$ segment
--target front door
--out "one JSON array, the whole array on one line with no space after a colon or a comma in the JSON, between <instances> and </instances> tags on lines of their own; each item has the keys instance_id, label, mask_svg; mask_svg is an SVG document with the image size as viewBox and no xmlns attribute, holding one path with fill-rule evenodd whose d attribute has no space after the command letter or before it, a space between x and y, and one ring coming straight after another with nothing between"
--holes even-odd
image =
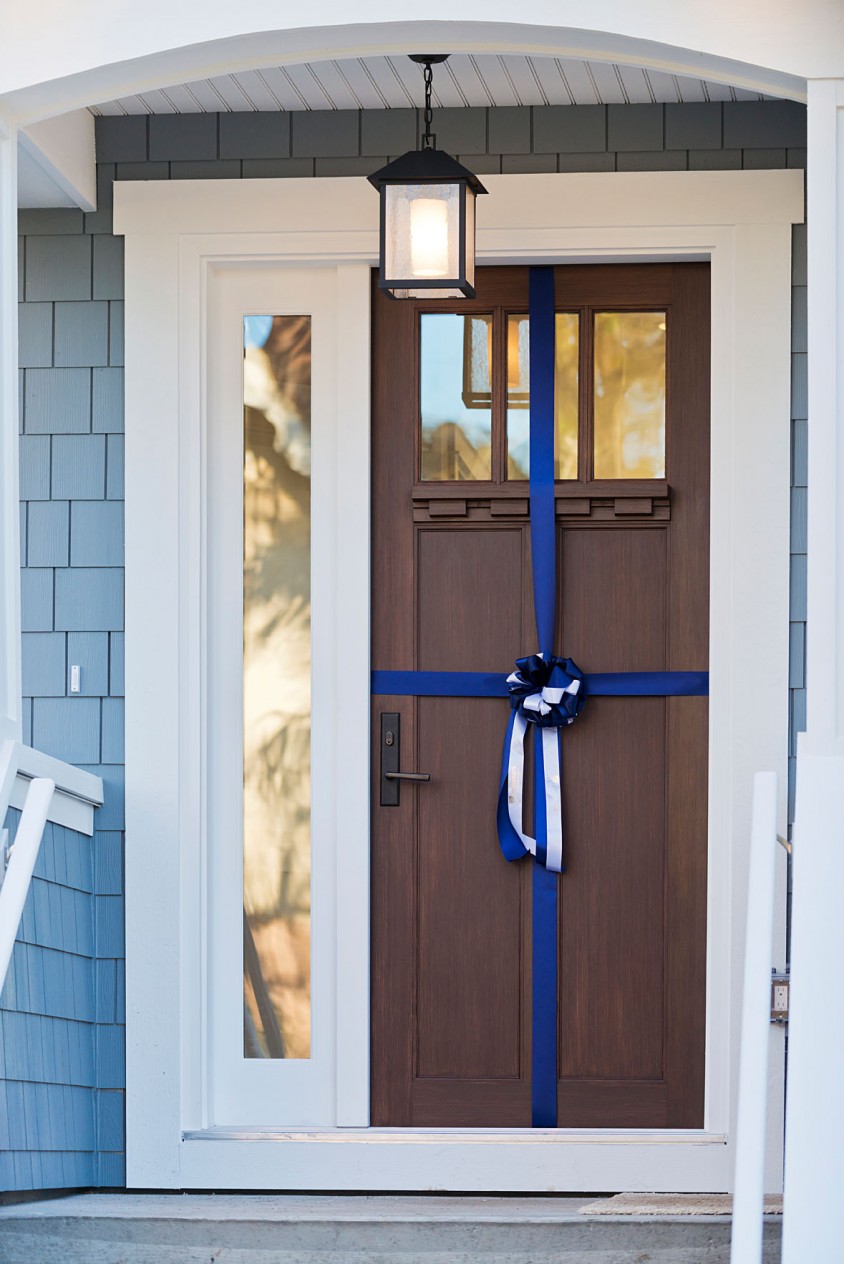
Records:
<instances>
[{"instance_id":1,"label":"front door","mask_svg":"<svg viewBox=\"0 0 844 1264\"><path fill-rule=\"evenodd\" d=\"M494 816L507 704L499 699L384 697L373 698L372 919L372 1124L385 1126L520 1127L530 1125L530 860L507 864L497 846ZM706 997L707 699L602 697L593 699L563 739L563 822L566 871L559 880L558 1123L573 1128L702 1128ZM556 379L557 652L589 672L701 670L708 664L709 410L709 267L705 264L564 266L555 269ZM511 672L515 658L535 652L528 515L529 366L528 269L480 268L475 301L373 301L373 668ZM402 782L397 796L381 793L386 714L403 769L431 774L428 782Z\"/></svg>"}]
</instances>

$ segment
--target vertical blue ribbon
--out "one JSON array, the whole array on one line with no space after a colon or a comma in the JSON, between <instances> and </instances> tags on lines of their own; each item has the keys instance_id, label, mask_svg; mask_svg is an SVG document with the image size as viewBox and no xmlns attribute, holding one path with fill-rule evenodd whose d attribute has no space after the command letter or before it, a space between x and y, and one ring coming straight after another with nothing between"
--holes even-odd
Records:
<instances>
[{"instance_id":1,"label":"vertical blue ribbon","mask_svg":"<svg viewBox=\"0 0 844 1264\"><path fill-rule=\"evenodd\" d=\"M530 467L530 515L532 570L538 646L545 657L549 659L553 651L556 595L556 561L554 475L554 397L555 351L554 274L551 267L534 268L529 273Z\"/></svg>"},{"instance_id":2,"label":"vertical blue ribbon","mask_svg":"<svg viewBox=\"0 0 844 1264\"><path fill-rule=\"evenodd\" d=\"M554 493L555 425L554 396L555 374L555 316L553 267L532 267L529 274L530 422L530 510L532 571L538 646L547 659L553 654L556 608L556 526ZM532 1126L555 1127L557 1123L557 1034L558 876L545 868L547 828L544 761L541 740L534 741L536 858L533 866L532 899Z\"/></svg>"}]
</instances>

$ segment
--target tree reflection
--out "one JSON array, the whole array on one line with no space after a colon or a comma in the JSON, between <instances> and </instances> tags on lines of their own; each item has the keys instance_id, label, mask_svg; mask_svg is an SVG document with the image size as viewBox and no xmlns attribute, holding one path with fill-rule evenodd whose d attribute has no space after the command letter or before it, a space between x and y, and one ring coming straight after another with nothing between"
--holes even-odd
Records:
<instances>
[{"instance_id":1,"label":"tree reflection","mask_svg":"<svg viewBox=\"0 0 844 1264\"><path fill-rule=\"evenodd\" d=\"M665 476L666 312L606 312L595 314L594 356L595 474L596 478L660 478Z\"/></svg>"},{"instance_id":2,"label":"tree reflection","mask_svg":"<svg viewBox=\"0 0 844 1264\"><path fill-rule=\"evenodd\" d=\"M310 1057L310 479L310 317L278 317L246 319L244 361L244 897L245 918L244 1056ZM259 329L264 338L254 336L256 323L264 318L267 324ZM277 1023L277 1039L266 1001Z\"/></svg>"}]
</instances>

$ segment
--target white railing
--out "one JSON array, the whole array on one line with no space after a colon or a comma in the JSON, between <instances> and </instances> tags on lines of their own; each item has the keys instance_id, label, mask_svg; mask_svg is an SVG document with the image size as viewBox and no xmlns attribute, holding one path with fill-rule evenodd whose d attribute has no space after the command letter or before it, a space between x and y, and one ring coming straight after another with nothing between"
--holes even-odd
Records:
<instances>
[{"instance_id":1,"label":"white railing","mask_svg":"<svg viewBox=\"0 0 844 1264\"><path fill-rule=\"evenodd\" d=\"M0 746L0 832L10 806L23 809L7 864L5 854L0 855L0 991L2 992L43 835L48 819L90 835L93 831L93 810L103 802L102 780L97 777L12 740Z\"/></svg>"},{"instance_id":2,"label":"white railing","mask_svg":"<svg viewBox=\"0 0 844 1264\"><path fill-rule=\"evenodd\" d=\"M761 1264L762 1252L769 1051L771 1011L771 970L777 850L777 778L774 772L757 772L754 777L743 995L731 1252L731 1264Z\"/></svg>"}]
</instances>

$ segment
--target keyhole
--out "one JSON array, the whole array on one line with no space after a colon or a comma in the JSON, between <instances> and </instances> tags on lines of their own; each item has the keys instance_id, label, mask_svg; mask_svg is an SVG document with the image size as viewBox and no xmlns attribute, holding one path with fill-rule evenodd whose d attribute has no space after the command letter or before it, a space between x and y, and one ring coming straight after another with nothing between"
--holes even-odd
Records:
<instances>
[{"instance_id":1,"label":"keyhole","mask_svg":"<svg viewBox=\"0 0 844 1264\"><path fill-rule=\"evenodd\" d=\"M389 730L385 734L385 745L390 748L394 743L394 733Z\"/></svg>"}]
</instances>

